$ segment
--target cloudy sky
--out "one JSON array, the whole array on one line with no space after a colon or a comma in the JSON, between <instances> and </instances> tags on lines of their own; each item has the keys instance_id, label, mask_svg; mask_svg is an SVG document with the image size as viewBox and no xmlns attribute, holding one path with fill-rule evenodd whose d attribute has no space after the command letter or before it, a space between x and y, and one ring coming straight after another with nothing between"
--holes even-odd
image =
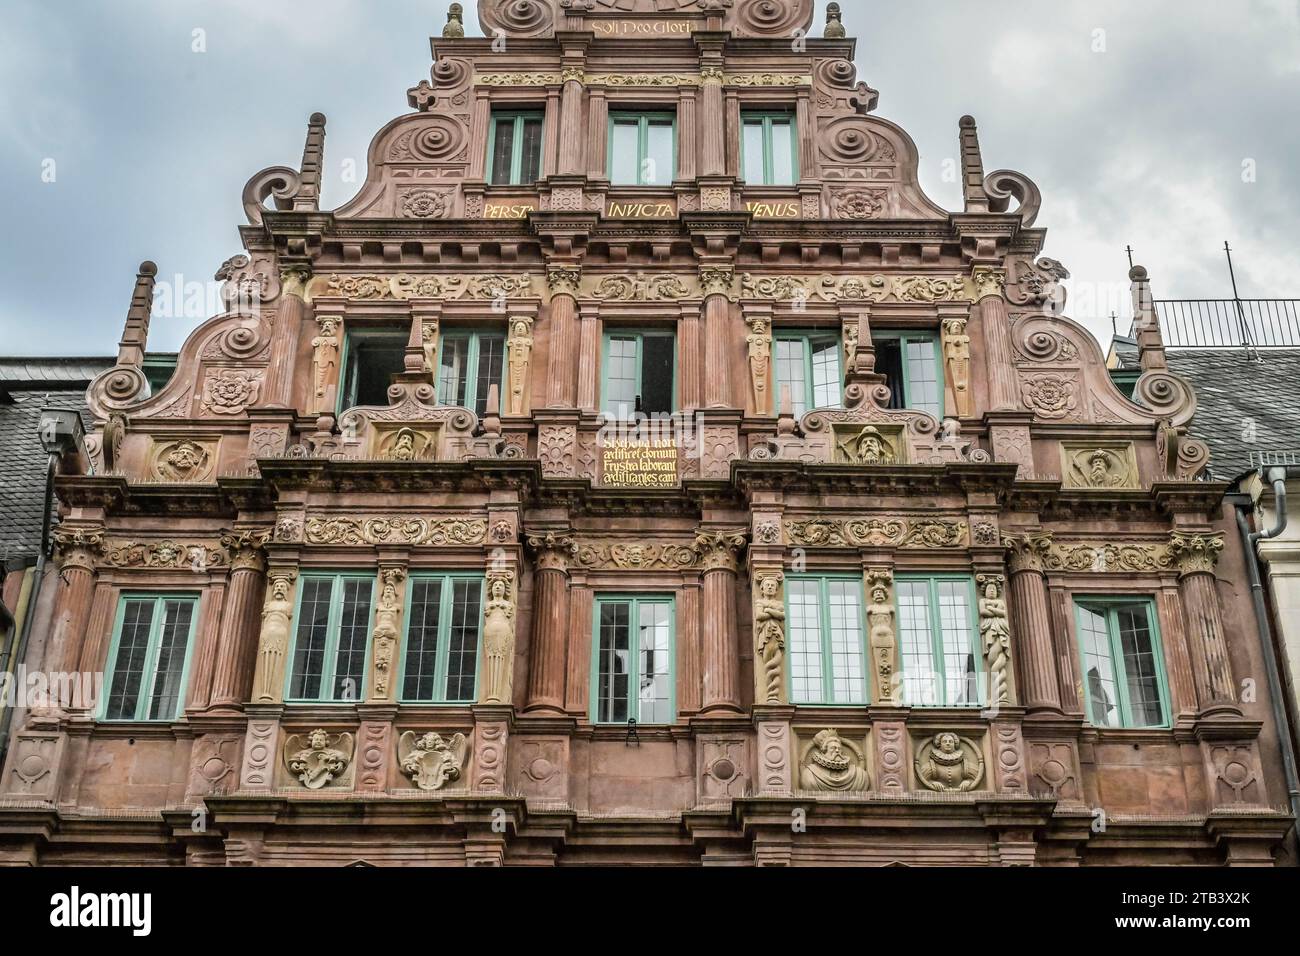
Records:
<instances>
[{"instance_id":1,"label":"cloudy sky","mask_svg":"<svg viewBox=\"0 0 1300 956\"><path fill-rule=\"evenodd\" d=\"M299 162L307 116L318 109L329 116L323 207L341 206L357 188L342 177L348 159L362 167L372 133L406 108L405 90L429 73L428 37L445 23L446 0L8 0L0 47L0 193L6 236L0 263L0 355L113 354L121 330L136 265L152 257L168 282L206 283L223 260L238 251L242 186L261 167ZM1127 326L1125 245L1149 268L1159 299L1230 296L1222 243L1232 242L1242 296L1300 298L1300 0L841 0L849 33L858 37L858 75L881 92L879 113L906 127L921 148L921 183L941 206L959 208L959 186L944 177L945 160L956 157L958 118L968 112L978 119L987 168L1015 168L1035 180L1045 196L1038 224L1050 230L1046 254L1061 260L1073 274L1068 312L1108 338L1112 308ZM154 319L150 350L175 350L205 313L201 294L175 314ZM466 31L479 33L469 0Z\"/></svg>"}]
</instances>

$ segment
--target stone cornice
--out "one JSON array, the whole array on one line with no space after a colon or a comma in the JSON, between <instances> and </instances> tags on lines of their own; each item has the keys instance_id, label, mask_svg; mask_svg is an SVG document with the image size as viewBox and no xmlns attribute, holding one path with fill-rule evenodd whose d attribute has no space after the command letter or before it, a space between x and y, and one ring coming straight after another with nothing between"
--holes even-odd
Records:
<instances>
[{"instance_id":1,"label":"stone cornice","mask_svg":"<svg viewBox=\"0 0 1300 956\"><path fill-rule=\"evenodd\" d=\"M1017 466L1007 463L886 466L868 466L833 464L806 464L789 461L741 461L732 463L733 482L746 496L761 490L788 490L878 495L915 495L944 492L980 492L1006 494L1013 486Z\"/></svg>"},{"instance_id":2,"label":"stone cornice","mask_svg":"<svg viewBox=\"0 0 1300 956\"><path fill-rule=\"evenodd\" d=\"M449 461L331 460L323 458L260 459L259 464L263 477L276 491L301 490L338 492L453 491L481 492L504 488L514 488L524 495L529 494L541 478L538 462L526 460L473 460L461 462Z\"/></svg>"}]
</instances>

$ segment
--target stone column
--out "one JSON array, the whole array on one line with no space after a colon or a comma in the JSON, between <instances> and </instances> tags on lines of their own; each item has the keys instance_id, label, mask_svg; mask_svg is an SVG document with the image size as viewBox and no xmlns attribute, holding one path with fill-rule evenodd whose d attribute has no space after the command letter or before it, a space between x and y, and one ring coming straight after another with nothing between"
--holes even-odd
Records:
<instances>
[{"instance_id":1,"label":"stone column","mask_svg":"<svg viewBox=\"0 0 1300 956\"><path fill-rule=\"evenodd\" d=\"M704 296L705 352L706 369L704 402L707 407L731 408L734 403L731 386L731 295L734 284L734 269L729 265L707 264L700 265L700 278Z\"/></svg>"},{"instance_id":2,"label":"stone column","mask_svg":"<svg viewBox=\"0 0 1300 956\"><path fill-rule=\"evenodd\" d=\"M1018 409L1015 372L1010 340L1010 324L1004 292L1007 275L1005 270L977 265L973 272L983 331L986 367L989 371L989 393L990 409L994 411L1009 411Z\"/></svg>"},{"instance_id":3,"label":"stone column","mask_svg":"<svg viewBox=\"0 0 1300 956\"><path fill-rule=\"evenodd\" d=\"M588 136L586 169L588 177L594 179L607 178L608 174L605 168L607 156L608 112L608 103L605 89L601 87L594 87L589 90L588 103Z\"/></svg>"},{"instance_id":4,"label":"stone column","mask_svg":"<svg viewBox=\"0 0 1300 956\"><path fill-rule=\"evenodd\" d=\"M1062 712L1051 629L1046 580L1043 571L1043 559L1051 545L1052 535L1045 532L1033 532L1023 535L1004 535L1003 541L1008 550L1012 603L1015 613L1014 652L1021 662L1021 696L1028 712L1044 711L1058 714Z\"/></svg>"},{"instance_id":5,"label":"stone column","mask_svg":"<svg viewBox=\"0 0 1300 956\"><path fill-rule=\"evenodd\" d=\"M52 532L55 560L59 569L58 576L49 579L54 582L61 582L51 631L53 648L60 652L57 662L47 655L47 659L64 673L75 671L80 663L96 587L95 561L104 548L103 528L70 528L64 524ZM9 665L15 670L24 662L15 660ZM36 609L29 605L27 614L36 613Z\"/></svg>"},{"instance_id":6,"label":"stone column","mask_svg":"<svg viewBox=\"0 0 1300 956\"><path fill-rule=\"evenodd\" d=\"M209 707L236 710L247 700L254 662L259 615L265 595L265 546L271 535L270 530L233 532L223 535L221 543L230 553L231 571L222 617L222 632L219 640Z\"/></svg>"},{"instance_id":7,"label":"stone column","mask_svg":"<svg viewBox=\"0 0 1300 956\"><path fill-rule=\"evenodd\" d=\"M695 549L701 553L703 564L703 638L702 675L703 679L702 714L740 713L736 593L739 553L745 548L745 534L738 531L702 531L697 535Z\"/></svg>"},{"instance_id":8,"label":"stone column","mask_svg":"<svg viewBox=\"0 0 1300 956\"><path fill-rule=\"evenodd\" d=\"M601 325L598 306L582 306L580 311L578 361L577 406L584 411L595 412L598 399L599 387L601 339Z\"/></svg>"},{"instance_id":9,"label":"stone column","mask_svg":"<svg viewBox=\"0 0 1300 956\"><path fill-rule=\"evenodd\" d=\"M577 557L577 545L571 537L547 533L529 536L527 543L537 557L534 576L533 625L526 710L532 712L564 713L567 634L569 626L569 599L568 561Z\"/></svg>"},{"instance_id":10,"label":"stone column","mask_svg":"<svg viewBox=\"0 0 1300 956\"><path fill-rule=\"evenodd\" d=\"M251 700L258 704L277 704L283 701L286 659L291 642L294 607L293 585L297 575L296 569L288 567L272 567L268 572Z\"/></svg>"},{"instance_id":11,"label":"stone column","mask_svg":"<svg viewBox=\"0 0 1300 956\"><path fill-rule=\"evenodd\" d=\"M696 172L698 165L698 146L697 91L693 87L680 87L678 104L679 120L678 125L679 131L677 179L686 182L693 181L696 177Z\"/></svg>"},{"instance_id":12,"label":"stone column","mask_svg":"<svg viewBox=\"0 0 1300 956\"><path fill-rule=\"evenodd\" d=\"M584 68L579 64L565 66L562 71L562 81L560 115L560 130L563 134L560 139L558 174L563 175L582 175L584 171L584 143L581 133L583 126Z\"/></svg>"},{"instance_id":13,"label":"stone column","mask_svg":"<svg viewBox=\"0 0 1300 956\"><path fill-rule=\"evenodd\" d=\"M1223 533L1189 533L1174 531L1170 539L1170 552L1179 571L1179 586L1187 628L1187 637L1192 658L1197 692L1202 708L1234 705L1236 700L1234 683L1219 604L1214 570L1224 546Z\"/></svg>"},{"instance_id":14,"label":"stone column","mask_svg":"<svg viewBox=\"0 0 1300 956\"><path fill-rule=\"evenodd\" d=\"M295 370L301 324L306 312L306 286L312 276L305 264L288 267L282 274L282 288L272 333L271 352L262 402L262 406L279 407L293 407Z\"/></svg>"},{"instance_id":15,"label":"stone column","mask_svg":"<svg viewBox=\"0 0 1300 956\"><path fill-rule=\"evenodd\" d=\"M726 118L721 50L704 54L701 58L701 71L702 85L701 94L700 127L703 131L700 175L707 177L721 177L726 175L726 139L717 132L724 130Z\"/></svg>"},{"instance_id":16,"label":"stone column","mask_svg":"<svg viewBox=\"0 0 1300 956\"><path fill-rule=\"evenodd\" d=\"M551 295L549 310L549 351L547 393L547 405L551 408L568 408L576 406L575 329L577 310L577 297L581 271L577 264L555 264L547 267L547 280Z\"/></svg>"}]
</instances>

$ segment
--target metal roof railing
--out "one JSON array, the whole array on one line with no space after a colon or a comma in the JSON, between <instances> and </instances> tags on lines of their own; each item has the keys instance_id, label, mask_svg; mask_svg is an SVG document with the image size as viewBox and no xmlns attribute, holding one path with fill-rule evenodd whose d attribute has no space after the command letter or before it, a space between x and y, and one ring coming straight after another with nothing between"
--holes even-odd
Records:
<instances>
[{"instance_id":1,"label":"metal roof railing","mask_svg":"<svg viewBox=\"0 0 1300 956\"><path fill-rule=\"evenodd\" d=\"M1164 343L1167 348L1244 348L1248 350L1275 348L1300 348L1300 299L1185 299L1181 300L1158 300L1154 303Z\"/></svg>"}]
</instances>

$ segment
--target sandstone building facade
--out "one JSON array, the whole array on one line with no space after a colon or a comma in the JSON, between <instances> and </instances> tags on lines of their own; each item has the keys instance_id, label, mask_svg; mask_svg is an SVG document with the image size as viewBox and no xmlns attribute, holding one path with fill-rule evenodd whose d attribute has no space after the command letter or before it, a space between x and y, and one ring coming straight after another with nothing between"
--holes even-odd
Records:
<instances>
[{"instance_id":1,"label":"sandstone building facade","mask_svg":"<svg viewBox=\"0 0 1300 956\"><path fill-rule=\"evenodd\" d=\"M812 0L481 0L482 38L465 37L455 11L404 114L374 137L365 185L342 209L319 209L326 119L312 116L301 166L265 169L244 190L243 252L221 266L229 308L192 333L171 380L153 395L141 370L156 267L141 266L115 366L89 388L95 431L58 480L57 572L39 664L52 673L104 673L102 695L28 709L14 733L0 781L0 860L13 863L374 864L1273 863L1290 827L1265 691L1241 692L1261 667L1248 593L1215 570L1237 547L1223 528L1222 485L1200 480L1208 451L1186 433L1196 397L1165 365L1158 324L1140 320L1141 373L1131 401L1113 386L1096 340L1061 313L1063 266L1042 256L1038 189L1019 172L985 173L974 120L959 123L964 210L946 212L920 192L914 143L874 111L878 94L858 78L837 6L814 38ZM1136 316L1151 315L1148 281L1133 270Z\"/></svg>"}]
</instances>

